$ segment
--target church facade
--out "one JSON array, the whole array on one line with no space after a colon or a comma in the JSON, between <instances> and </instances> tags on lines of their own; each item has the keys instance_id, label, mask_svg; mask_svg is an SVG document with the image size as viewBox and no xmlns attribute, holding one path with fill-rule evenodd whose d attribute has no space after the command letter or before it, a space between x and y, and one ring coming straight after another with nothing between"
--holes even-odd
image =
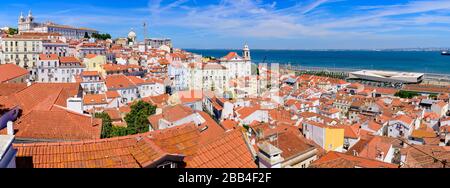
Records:
<instances>
[{"instance_id":1,"label":"church facade","mask_svg":"<svg viewBox=\"0 0 450 188\"><path fill-rule=\"evenodd\" d=\"M98 33L98 31L92 29L84 28L77 28L70 26L56 24L51 22L41 23L35 22L34 18L31 11L30 10L26 18L24 17L22 13L19 17L18 22L18 27L19 33L30 32L53 33L59 33L67 39L79 39L83 38L86 34L90 36L94 33Z\"/></svg>"}]
</instances>

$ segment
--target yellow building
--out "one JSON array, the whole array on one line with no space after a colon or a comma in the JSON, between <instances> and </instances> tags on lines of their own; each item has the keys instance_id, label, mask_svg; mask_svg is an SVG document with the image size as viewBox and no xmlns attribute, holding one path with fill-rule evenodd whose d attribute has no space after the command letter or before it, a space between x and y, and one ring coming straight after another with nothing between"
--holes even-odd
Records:
<instances>
[{"instance_id":1,"label":"yellow building","mask_svg":"<svg viewBox=\"0 0 450 188\"><path fill-rule=\"evenodd\" d=\"M102 73L104 72L103 67L104 64L106 64L106 56L102 55L91 54L87 54L83 61L83 62L86 66L86 71L97 71Z\"/></svg>"},{"instance_id":2,"label":"yellow building","mask_svg":"<svg viewBox=\"0 0 450 188\"><path fill-rule=\"evenodd\" d=\"M340 151L343 149L344 141L344 129L340 128L330 127L331 126L324 128L325 132L324 149L327 151Z\"/></svg>"},{"instance_id":3,"label":"yellow building","mask_svg":"<svg viewBox=\"0 0 450 188\"><path fill-rule=\"evenodd\" d=\"M306 138L312 140L317 144L327 151L337 151L341 152L343 150L344 140L344 129L339 127L325 125L325 124L313 121L305 121L303 124L303 133Z\"/></svg>"}]
</instances>

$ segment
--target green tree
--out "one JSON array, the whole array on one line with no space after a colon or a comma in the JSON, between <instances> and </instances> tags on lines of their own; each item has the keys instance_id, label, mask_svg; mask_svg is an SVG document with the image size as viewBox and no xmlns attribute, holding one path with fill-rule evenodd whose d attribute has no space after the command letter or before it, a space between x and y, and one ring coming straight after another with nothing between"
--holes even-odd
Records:
<instances>
[{"instance_id":1,"label":"green tree","mask_svg":"<svg viewBox=\"0 0 450 188\"><path fill-rule=\"evenodd\" d=\"M101 118L102 120L101 138L110 138L112 137L111 134L113 128L112 123L112 121L110 117L107 113L103 112L101 113L96 113L94 117L97 118Z\"/></svg>"},{"instance_id":2,"label":"green tree","mask_svg":"<svg viewBox=\"0 0 450 188\"><path fill-rule=\"evenodd\" d=\"M124 136L128 135L128 128L126 127L112 127L110 135L112 136L110 137L117 137Z\"/></svg>"},{"instance_id":3,"label":"green tree","mask_svg":"<svg viewBox=\"0 0 450 188\"><path fill-rule=\"evenodd\" d=\"M404 91L402 90L398 92L394 95L401 98L408 98L410 99L416 96L419 96L420 94L416 92L410 91Z\"/></svg>"},{"instance_id":4,"label":"green tree","mask_svg":"<svg viewBox=\"0 0 450 188\"><path fill-rule=\"evenodd\" d=\"M91 37L92 35L92 39L93 38L101 40L105 40L110 39L112 38L110 34L106 33L104 34L92 33Z\"/></svg>"},{"instance_id":5,"label":"green tree","mask_svg":"<svg viewBox=\"0 0 450 188\"><path fill-rule=\"evenodd\" d=\"M85 32L84 37L85 39L89 39L90 38L87 32Z\"/></svg>"},{"instance_id":6,"label":"green tree","mask_svg":"<svg viewBox=\"0 0 450 188\"><path fill-rule=\"evenodd\" d=\"M16 28L9 28L8 30L8 34L11 35L19 34L18 33L18 29Z\"/></svg>"},{"instance_id":7,"label":"green tree","mask_svg":"<svg viewBox=\"0 0 450 188\"><path fill-rule=\"evenodd\" d=\"M131 106L131 112L126 115L125 120L127 123L127 129L128 127L127 133L130 134L134 134L148 132L149 130L149 124L148 117L156 113L156 106L152 106L152 105L148 103L143 101L139 101Z\"/></svg>"},{"instance_id":8,"label":"green tree","mask_svg":"<svg viewBox=\"0 0 450 188\"><path fill-rule=\"evenodd\" d=\"M430 93L429 98L433 99L437 99L438 95L436 94L431 94Z\"/></svg>"}]
</instances>

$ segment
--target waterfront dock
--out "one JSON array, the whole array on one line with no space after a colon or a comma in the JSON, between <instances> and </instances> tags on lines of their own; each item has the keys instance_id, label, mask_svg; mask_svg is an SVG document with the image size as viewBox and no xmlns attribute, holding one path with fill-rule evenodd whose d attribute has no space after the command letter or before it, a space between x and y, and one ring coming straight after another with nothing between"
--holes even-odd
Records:
<instances>
[{"instance_id":1,"label":"waterfront dock","mask_svg":"<svg viewBox=\"0 0 450 188\"><path fill-rule=\"evenodd\" d=\"M350 73L353 72L363 70L373 70L375 69L357 68L349 68L327 67L317 67L309 66L291 65L287 64L289 65L280 65L280 68L298 72L318 72L316 73L325 72L332 73L335 75L340 75L344 78L348 78ZM448 74L430 73L423 73L424 75L423 83L425 84L442 85L450 85L450 75Z\"/></svg>"}]
</instances>

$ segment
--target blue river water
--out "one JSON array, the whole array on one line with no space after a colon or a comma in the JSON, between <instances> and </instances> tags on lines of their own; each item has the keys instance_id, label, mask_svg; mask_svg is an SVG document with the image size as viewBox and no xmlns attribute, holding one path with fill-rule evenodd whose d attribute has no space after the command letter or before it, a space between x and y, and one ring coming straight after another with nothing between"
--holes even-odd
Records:
<instances>
[{"instance_id":1,"label":"blue river water","mask_svg":"<svg viewBox=\"0 0 450 188\"><path fill-rule=\"evenodd\" d=\"M439 51L357 51L343 50L321 51L299 50L252 50L251 53L252 59L254 63L275 63L308 66L334 68L369 69L414 72L429 73L450 74L450 56L442 56ZM224 56L231 51L235 51L241 54L240 50L211 50L187 49L187 51L206 56L210 56L218 58Z\"/></svg>"}]
</instances>

